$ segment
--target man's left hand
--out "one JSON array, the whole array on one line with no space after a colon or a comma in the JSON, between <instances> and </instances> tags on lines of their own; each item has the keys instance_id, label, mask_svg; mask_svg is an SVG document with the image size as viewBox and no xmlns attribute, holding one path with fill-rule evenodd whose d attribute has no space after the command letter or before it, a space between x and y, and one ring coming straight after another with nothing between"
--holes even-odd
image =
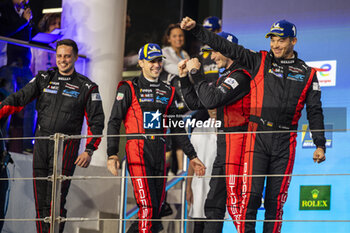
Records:
<instances>
[{"instance_id":1,"label":"man's left hand","mask_svg":"<svg viewBox=\"0 0 350 233\"><path fill-rule=\"evenodd\" d=\"M204 164L198 159L200 158L195 158L191 160L190 161L190 166L192 166L195 174L198 176L203 176L205 173L206 168Z\"/></svg>"},{"instance_id":2,"label":"man's left hand","mask_svg":"<svg viewBox=\"0 0 350 233\"><path fill-rule=\"evenodd\" d=\"M326 157L325 158L325 153L323 148L317 148L314 153L313 155L313 159L315 163L318 162L316 163L321 163L325 161Z\"/></svg>"},{"instance_id":3,"label":"man's left hand","mask_svg":"<svg viewBox=\"0 0 350 233\"><path fill-rule=\"evenodd\" d=\"M76 160L74 164L75 164L81 167L86 168L89 166L91 160L91 156L86 152L84 152L80 154Z\"/></svg>"}]
</instances>

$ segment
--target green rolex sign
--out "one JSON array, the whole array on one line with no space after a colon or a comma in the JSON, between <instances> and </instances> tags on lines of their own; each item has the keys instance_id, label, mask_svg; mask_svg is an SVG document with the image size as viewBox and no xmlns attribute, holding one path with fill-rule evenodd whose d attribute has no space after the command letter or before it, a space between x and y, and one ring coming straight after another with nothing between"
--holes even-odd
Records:
<instances>
[{"instance_id":1,"label":"green rolex sign","mask_svg":"<svg viewBox=\"0 0 350 233\"><path fill-rule=\"evenodd\" d=\"M330 184L325 186L300 186L300 200L299 209L302 210L330 210L330 203L331 205L330 198L331 188Z\"/></svg>"}]
</instances>

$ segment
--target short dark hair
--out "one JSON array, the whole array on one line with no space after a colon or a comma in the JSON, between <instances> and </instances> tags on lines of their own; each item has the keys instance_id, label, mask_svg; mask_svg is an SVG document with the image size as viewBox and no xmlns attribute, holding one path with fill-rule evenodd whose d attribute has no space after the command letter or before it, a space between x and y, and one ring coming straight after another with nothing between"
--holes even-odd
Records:
<instances>
[{"instance_id":1,"label":"short dark hair","mask_svg":"<svg viewBox=\"0 0 350 233\"><path fill-rule=\"evenodd\" d=\"M64 45L72 47L73 51L77 56L78 54L78 47L75 41L74 41L70 39L65 39L58 41L56 46L56 50L57 52L57 48L62 45Z\"/></svg>"}]
</instances>

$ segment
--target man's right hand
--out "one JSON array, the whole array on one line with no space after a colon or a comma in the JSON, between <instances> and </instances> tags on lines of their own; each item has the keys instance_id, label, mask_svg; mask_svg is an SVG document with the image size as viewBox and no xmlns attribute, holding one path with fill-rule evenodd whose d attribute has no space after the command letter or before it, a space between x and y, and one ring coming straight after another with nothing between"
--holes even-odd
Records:
<instances>
[{"instance_id":1,"label":"man's right hand","mask_svg":"<svg viewBox=\"0 0 350 233\"><path fill-rule=\"evenodd\" d=\"M32 18L32 13L30 8L28 8L24 10L23 15L22 15L24 19L25 19L29 22Z\"/></svg>"},{"instance_id":2,"label":"man's right hand","mask_svg":"<svg viewBox=\"0 0 350 233\"><path fill-rule=\"evenodd\" d=\"M196 21L195 21L192 19L188 17L184 17L186 18L183 18L180 25L183 30L187 30L188 31L192 29L196 26Z\"/></svg>"},{"instance_id":3,"label":"man's right hand","mask_svg":"<svg viewBox=\"0 0 350 233\"><path fill-rule=\"evenodd\" d=\"M189 60L186 64L188 70L191 71L193 69L199 70L201 66L201 64L198 59L199 58L193 58Z\"/></svg>"},{"instance_id":4,"label":"man's right hand","mask_svg":"<svg viewBox=\"0 0 350 233\"><path fill-rule=\"evenodd\" d=\"M192 166L195 174L198 176L203 176L205 173L206 168L205 166L198 157L196 158L195 158L191 160L190 161L190 166Z\"/></svg>"},{"instance_id":5,"label":"man's right hand","mask_svg":"<svg viewBox=\"0 0 350 233\"><path fill-rule=\"evenodd\" d=\"M118 170L120 165L119 163L119 159L117 155L111 155L113 156L109 156L107 162L107 167L110 172L115 176L119 175L118 174Z\"/></svg>"},{"instance_id":6,"label":"man's right hand","mask_svg":"<svg viewBox=\"0 0 350 233\"><path fill-rule=\"evenodd\" d=\"M188 73L188 68L187 70L186 64L188 60L189 59L185 59L181 61L178 64L179 77L181 78L186 77Z\"/></svg>"}]
</instances>

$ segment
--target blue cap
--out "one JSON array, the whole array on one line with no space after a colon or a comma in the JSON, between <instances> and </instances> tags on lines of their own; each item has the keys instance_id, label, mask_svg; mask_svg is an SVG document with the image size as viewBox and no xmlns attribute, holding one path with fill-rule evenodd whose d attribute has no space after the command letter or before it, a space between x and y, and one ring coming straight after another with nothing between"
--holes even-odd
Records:
<instances>
[{"instance_id":1,"label":"blue cap","mask_svg":"<svg viewBox=\"0 0 350 233\"><path fill-rule=\"evenodd\" d=\"M296 37L296 28L294 24L289 22L285 20L281 20L276 22L272 25L269 33L267 33L265 37L267 38L273 35L283 38L290 37Z\"/></svg>"},{"instance_id":2,"label":"blue cap","mask_svg":"<svg viewBox=\"0 0 350 233\"><path fill-rule=\"evenodd\" d=\"M223 32L224 31L217 33L217 35L222 37L233 43L234 43L238 44L238 38L232 34L231 33ZM203 46L201 50L204 51L209 51L214 50L211 47L207 46Z\"/></svg>"},{"instance_id":3,"label":"blue cap","mask_svg":"<svg viewBox=\"0 0 350 233\"><path fill-rule=\"evenodd\" d=\"M203 27L211 31L213 31L221 28L221 21L218 17L214 16L213 16L206 18L203 23Z\"/></svg>"},{"instance_id":4,"label":"blue cap","mask_svg":"<svg viewBox=\"0 0 350 233\"><path fill-rule=\"evenodd\" d=\"M143 60L144 59L148 61L150 61L156 58L160 57L164 57L162 53L162 51L159 45L157 44L151 43L147 43L149 44L146 44L142 47L140 49L138 54L139 58L139 60Z\"/></svg>"}]
</instances>

